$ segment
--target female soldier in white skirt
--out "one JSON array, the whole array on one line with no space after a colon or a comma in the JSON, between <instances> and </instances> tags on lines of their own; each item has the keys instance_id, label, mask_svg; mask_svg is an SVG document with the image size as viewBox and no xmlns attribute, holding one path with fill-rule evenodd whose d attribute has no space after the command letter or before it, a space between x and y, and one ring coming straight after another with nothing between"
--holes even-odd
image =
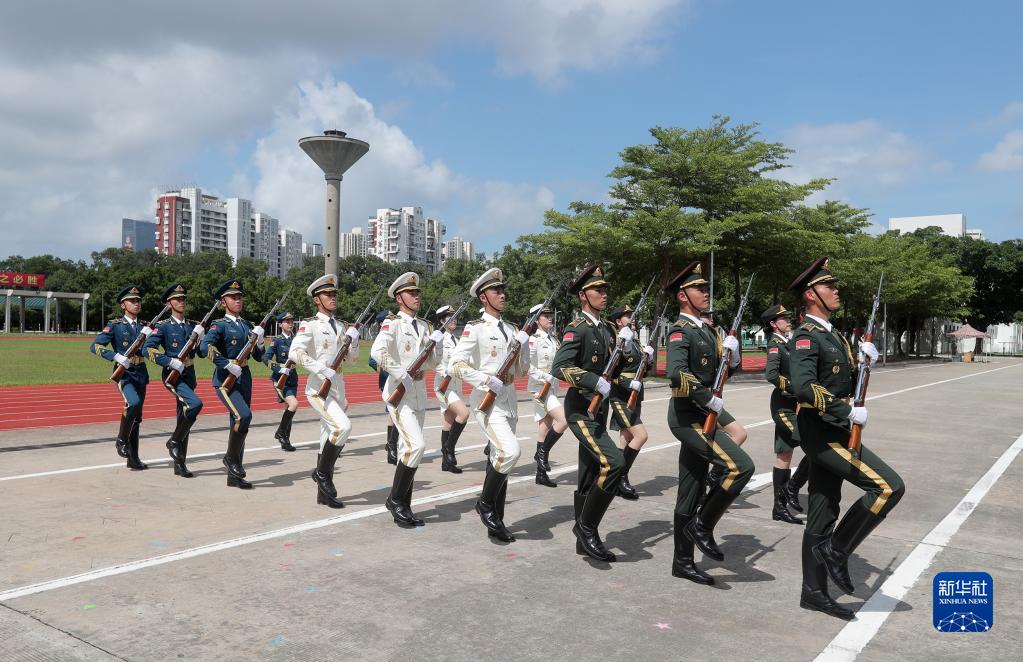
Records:
<instances>
[{"instance_id":1,"label":"female soldier in white skirt","mask_svg":"<svg viewBox=\"0 0 1023 662\"><path fill-rule=\"evenodd\" d=\"M536 484L551 487L557 487L547 474L550 470L549 452L568 428L563 406L557 395L558 383L550 372L555 354L560 345L553 333L553 311L546 307L539 315L535 331L529 340L530 362L528 388L533 395L534 419L538 424L537 450L534 456L536 463ZM538 396L545 384L551 384L546 397L541 401ZM538 304L530 309L530 315L535 314L543 304Z\"/></svg>"},{"instance_id":2,"label":"female soldier in white skirt","mask_svg":"<svg viewBox=\"0 0 1023 662\"><path fill-rule=\"evenodd\" d=\"M446 389L441 393L440 384L448 374L447 366L457 341L453 334L457 326L457 320L453 315L454 309L447 304L436 311L437 328L444 332L443 345L443 356L436 372L434 386L435 393L440 403L440 409L443 416L443 427L441 435L442 463L442 470L458 474L462 473L462 469L457 466L455 451L455 446L467 423L469 411L462 397L462 380L452 374Z\"/></svg>"}]
</instances>

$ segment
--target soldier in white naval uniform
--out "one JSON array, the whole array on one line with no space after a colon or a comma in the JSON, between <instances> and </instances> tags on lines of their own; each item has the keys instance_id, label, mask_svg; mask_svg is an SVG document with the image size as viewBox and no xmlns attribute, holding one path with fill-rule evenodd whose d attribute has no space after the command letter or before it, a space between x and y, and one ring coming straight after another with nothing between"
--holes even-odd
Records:
<instances>
[{"instance_id":1,"label":"soldier in white naval uniform","mask_svg":"<svg viewBox=\"0 0 1023 662\"><path fill-rule=\"evenodd\" d=\"M529 340L530 363L528 389L533 395L534 414L533 418L538 424L537 450L534 456L536 463L536 472L535 483L549 487L557 487L547 474L550 470L549 459L549 452L567 429L567 424L562 403L557 395L559 384L551 373L554 356L559 346L557 339L551 333L553 326L553 311L547 308L542 310L537 320L536 330ZM539 393L546 383L552 385L543 401L538 398ZM535 314L543 304L538 304L530 309L530 315Z\"/></svg>"},{"instance_id":2,"label":"soldier in white naval uniform","mask_svg":"<svg viewBox=\"0 0 1023 662\"><path fill-rule=\"evenodd\" d=\"M416 316L421 304L419 277L416 273L408 272L398 277L388 289L388 296L394 298L399 308L398 313L390 315L384 320L372 345L371 356L388 376L382 392L385 403L398 385L403 384L406 392L396 407L387 403L387 409L398 430L397 461L391 492L385 503L395 522L401 526L423 526L425 522L412 512L410 503L415 474L425 451L425 442L422 429L428 400L424 376L425 370L435 367L441 358L443 333L432 329L426 321ZM435 343L433 350L421 369L413 375L407 370L430 341Z\"/></svg>"},{"instance_id":3,"label":"soldier in white naval uniform","mask_svg":"<svg viewBox=\"0 0 1023 662\"><path fill-rule=\"evenodd\" d=\"M447 389L442 393L440 389L441 383L448 374L447 367L456 345L456 339L453 335L457 326L457 320L453 315L455 309L448 304L436 310L435 317L439 328L443 333L443 355L436 371L434 385L435 394L440 403L440 408L443 418L441 442L442 456L442 470L458 474L462 473L462 469L458 467L455 450L456 444L468 421L469 411L462 398L463 390L462 380L451 375Z\"/></svg>"},{"instance_id":4,"label":"soldier in white naval uniform","mask_svg":"<svg viewBox=\"0 0 1023 662\"><path fill-rule=\"evenodd\" d=\"M487 271L474 282L469 295L478 297L484 307L482 318L467 323L451 357L449 371L474 387L469 403L477 422L488 438L490 448L486 476L480 497L474 506L490 536L507 543L515 540L503 522L508 475L521 455L516 433L517 415L517 400L514 379L529 374L528 335L499 318L505 306L505 291L502 272L495 268ZM496 376L513 340L521 346L517 361L504 382ZM478 407L488 391L493 391L497 397L489 414L479 411Z\"/></svg>"},{"instance_id":5,"label":"soldier in white naval uniform","mask_svg":"<svg viewBox=\"0 0 1023 662\"><path fill-rule=\"evenodd\" d=\"M333 370L329 365L346 335L352 338L352 345L344 362L353 363L357 360L359 347L359 331L353 326L346 329L346 325L333 317L337 304L336 275L328 274L313 282L307 290L317 308L316 316L303 319L289 349L289 359L310 373L305 389L305 396L312 407L319 413L321 421L320 450L316 468L311 475L317 485L317 503L340 509L345 504L337 498L337 490L332 482L335 464L351 432L352 425L344 410L348 408L342 374ZM317 394L325 378L331 381L330 391L324 399Z\"/></svg>"}]
</instances>

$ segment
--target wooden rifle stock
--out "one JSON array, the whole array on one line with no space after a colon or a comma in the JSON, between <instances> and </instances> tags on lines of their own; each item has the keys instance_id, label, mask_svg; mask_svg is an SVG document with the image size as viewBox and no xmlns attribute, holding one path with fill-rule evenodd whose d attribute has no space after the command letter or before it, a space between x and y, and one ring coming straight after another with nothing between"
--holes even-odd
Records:
<instances>
[{"instance_id":1,"label":"wooden rifle stock","mask_svg":"<svg viewBox=\"0 0 1023 662\"><path fill-rule=\"evenodd\" d=\"M436 346L435 342L431 340L425 345L416 358L409 366L406 371L409 374L414 376L419 373L423 366L429 358L429 355L434 352ZM396 408L407 392L403 382L399 382L388 398L387 403Z\"/></svg>"},{"instance_id":2,"label":"wooden rifle stock","mask_svg":"<svg viewBox=\"0 0 1023 662\"><path fill-rule=\"evenodd\" d=\"M551 382L545 382L541 388L536 395L536 399L544 403L550 392L553 380L553 378Z\"/></svg>"},{"instance_id":3,"label":"wooden rifle stock","mask_svg":"<svg viewBox=\"0 0 1023 662\"><path fill-rule=\"evenodd\" d=\"M437 390L442 394L446 392L450 385L452 377L448 374L443 377L439 385Z\"/></svg>"},{"instance_id":4,"label":"wooden rifle stock","mask_svg":"<svg viewBox=\"0 0 1023 662\"><path fill-rule=\"evenodd\" d=\"M864 361L860 364L857 382L855 389L853 403L855 407L864 407L871 369L869 357L864 357ZM873 300L871 315L864 336L864 341L872 343L875 320L880 303L880 298L883 285L884 272L882 270L877 291ZM852 455L859 458L861 447L863 425L853 423L847 447Z\"/></svg>"},{"instance_id":5,"label":"wooden rifle stock","mask_svg":"<svg viewBox=\"0 0 1023 662\"><path fill-rule=\"evenodd\" d=\"M128 359L133 358L141 349L148 338L148 335L139 333L124 355ZM121 380L126 372L126 368L118 362L110 378L112 382L117 382ZM154 329L159 320L166 314L170 308L167 304L160 314L146 325L150 330Z\"/></svg>"},{"instance_id":6,"label":"wooden rifle stock","mask_svg":"<svg viewBox=\"0 0 1023 662\"><path fill-rule=\"evenodd\" d=\"M729 350L722 358L722 362L719 367L719 371L715 381L715 387L712 392L714 396L720 398L723 392L723 386L729 375L729 364L731 357L731 353ZM708 437L713 436L717 423L719 413L712 410L708 414L703 427L703 434ZM734 337L736 335L734 330L730 330L728 335Z\"/></svg>"},{"instance_id":7,"label":"wooden rifle stock","mask_svg":"<svg viewBox=\"0 0 1023 662\"><path fill-rule=\"evenodd\" d=\"M182 361L191 358L199 343L199 337L196 333L192 332L176 358ZM165 382L174 387L178 382L180 378L180 374L177 370L171 369L167 376ZM213 306L204 317L200 324L205 329L219 306L219 302L215 302Z\"/></svg>"},{"instance_id":8,"label":"wooden rifle stock","mask_svg":"<svg viewBox=\"0 0 1023 662\"><path fill-rule=\"evenodd\" d=\"M275 383L276 389L282 389L285 387L287 380L290 376L290 374L280 374ZM294 369L295 363L292 359L288 359L283 367L289 371Z\"/></svg>"}]
</instances>

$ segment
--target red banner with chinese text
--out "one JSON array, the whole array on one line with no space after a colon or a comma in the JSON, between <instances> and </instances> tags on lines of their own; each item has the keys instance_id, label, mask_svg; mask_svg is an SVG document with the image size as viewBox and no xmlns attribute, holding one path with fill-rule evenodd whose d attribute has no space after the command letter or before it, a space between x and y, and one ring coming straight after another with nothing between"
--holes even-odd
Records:
<instances>
[{"instance_id":1,"label":"red banner with chinese text","mask_svg":"<svg viewBox=\"0 0 1023 662\"><path fill-rule=\"evenodd\" d=\"M0 287L12 288L21 287L44 288L46 276L42 274L32 274L8 271L0 271Z\"/></svg>"}]
</instances>

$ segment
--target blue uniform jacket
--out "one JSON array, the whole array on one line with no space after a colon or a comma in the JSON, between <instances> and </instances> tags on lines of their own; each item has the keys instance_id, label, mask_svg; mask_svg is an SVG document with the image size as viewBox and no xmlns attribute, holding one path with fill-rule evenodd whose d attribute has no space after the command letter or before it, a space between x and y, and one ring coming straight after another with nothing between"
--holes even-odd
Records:
<instances>
[{"instance_id":1,"label":"blue uniform jacket","mask_svg":"<svg viewBox=\"0 0 1023 662\"><path fill-rule=\"evenodd\" d=\"M236 358L246 344L248 336L254 325L240 318L233 320L224 317L213 322L200 345L198 352L199 356L204 357L209 356L216 365L213 378L213 386L220 386L229 373L226 369L228 362ZM261 362L264 354L264 347L257 345L253 350L250 358ZM242 369L248 373L247 365Z\"/></svg>"},{"instance_id":2,"label":"blue uniform jacket","mask_svg":"<svg viewBox=\"0 0 1023 662\"><path fill-rule=\"evenodd\" d=\"M281 335L272 338L263 358L263 362L271 368L271 378L274 383L279 376L279 368L283 366L288 360L288 353L294 336L289 336ZM298 381L298 375L294 365L285 384L285 388L292 387L297 387Z\"/></svg>"},{"instance_id":3,"label":"blue uniform jacket","mask_svg":"<svg viewBox=\"0 0 1023 662\"><path fill-rule=\"evenodd\" d=\"M183 322L179 322L173 317L160 322L148 339L145 345L144 350L149 359L163 368L164 379L170 370L169 366L171 358L177 358L197 322L187 319ZM194 374L191 357L183 361L185 368L181 377Z\"/></svg>"},{"instance_id":4,"label":"blue uniform jacket","mask_svg":"<svg viewBox=\"0 0 1023 662\"><path fill-rule=\"evenodd\" d=\"M142 327L146 325L145 321L137 319L135 324L130 323L125 317L109 320L104 328L95 338L89 347L91 352L113 363L116 352L125 355L129 348L139 334ZM129 379L142 384L148 384L149 376L143 361L144 351L140 351L132 360L132 365L130 369L126 370L124 379Z\"/></svg>"}]
</instances>

